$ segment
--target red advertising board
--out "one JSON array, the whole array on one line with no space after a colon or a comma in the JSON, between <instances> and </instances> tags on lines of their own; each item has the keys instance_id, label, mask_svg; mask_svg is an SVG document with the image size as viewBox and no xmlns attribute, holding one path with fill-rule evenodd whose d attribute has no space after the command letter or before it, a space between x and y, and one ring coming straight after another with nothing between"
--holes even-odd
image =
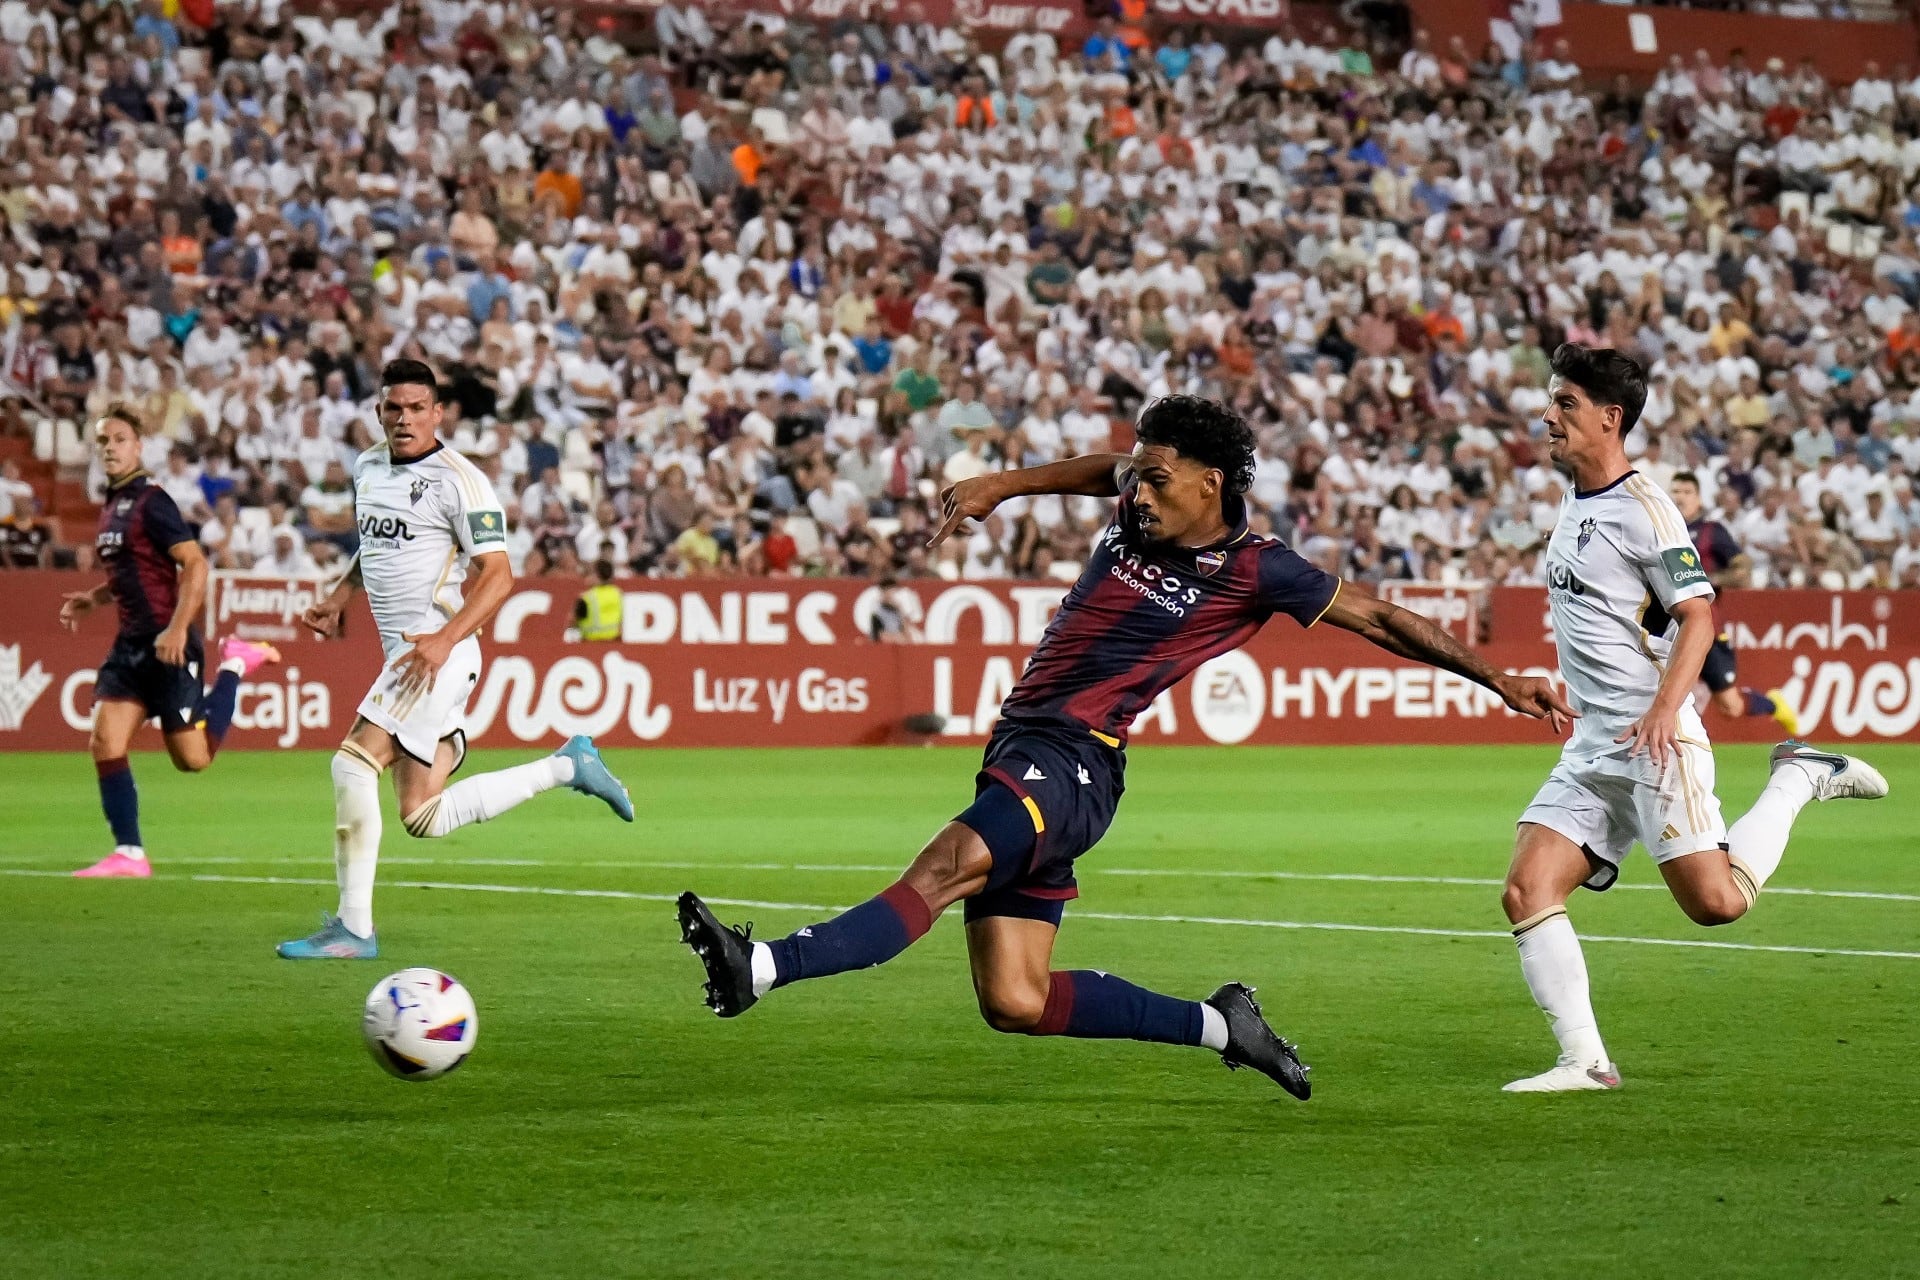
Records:
<instances>
[{"instance_id":1,"label":"red advertising board","mask_svg":"<svg viewBox=\"0 0 1920 1280\"><path fill-rule=\"evenodd\" d=\"M1908 7L1897 7L1898 21L1795 17L1750 11L1752 6L1600 3L1587 0L1562 0L1558 24L1541 29L1539 36L1548 46L1565 39L1592 89L1619 71L1647 80L1676 55L1691 63L1697 50L1705 51L1716 65L1725 65L1732 50L1741 49L1753 69L1778 56L1792 69L1806 56L1827 79L1844 84L1858 78L1869 62L1891 72L1917 52L1916 29ZM1506 14L1512 6L1497 0L1410 0L1413 26L1430 31L1435 49L1444 49L1453 36L1464 38L1470 50L1479 51L1489 38L1491 16Z\"/></svg>"},{"instance_id":2,"label":"red advertising board","mask_svg":"<svg viewBox=\"0 0 1920 1280\"><path fill-rule=\"evenodd\" d=\"M935 740L972 744L983 739L1064 590L1058 583L910 583L920 614L920 643L882 645L866 637L878 590L859 583L786 579L628 583L622 642L586 645L566 638L578 581L525 579L482 634L487 667L468 707L468 734L477 745L549 744L585 732L614 745L845 745L903 740L909 719L933 713L945 724ZM1166 693L1133 727L1136 744L1540 742L1546 732L1463 679L1399 660L1352 636L1323 626L1306 632L1282 620ZM1759 591L1729 594L1721 612L1739 648L1743 683L1784 689L1802 709L1805 732L1825 740L1920 739L1920 594ZM315 642L296 626L314 583L217 575L208 606L212 632L274 639L286 660L242 686L230 748L329 747L344 734L382 659L368 616L358 608L343 639ZM0 626L0 749L80 749L89 724L93 667L112 639L100 615L77 637L57 627L60 593L92 584L82 574L9 574L9 607ZM1423 605L1504 668L1552 675L1555 661L1542 590L1505 587L1467 597L1442 592ZM1764 740L1778 732L1769 720L1709 721L1720 740ZM1474 600L1479 635L1454 601Z\"/></svg>"}]
</instances>

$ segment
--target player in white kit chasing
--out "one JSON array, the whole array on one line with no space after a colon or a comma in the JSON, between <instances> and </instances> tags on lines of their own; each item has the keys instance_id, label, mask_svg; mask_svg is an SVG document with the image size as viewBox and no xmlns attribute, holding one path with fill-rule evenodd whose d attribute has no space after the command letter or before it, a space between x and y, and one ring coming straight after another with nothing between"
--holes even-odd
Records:
<instances>
[{"instance_id":1,"label":"player in white kit chasing","mask_svg":"<svg viewBox=\"0 0 1920 1280\"><path fill-rule=\"evenodd\" d=\"M1546 553L1550 611L1561 671L1578 718L1559 762L1522 817L1502 900L1518 943L1523 975L1560 1044L1554 1068L1504 1086L1509 1093L1615 1089L1621 1080L1596 1027L1583 955L1565 906L1577 888L1606 889L1636 840L1647 848L1678 904L1695 923L1719 926L1744 916L1782 859L1794 819L1808 800L1883 797L1888 783L1866 762L1790 740L1772 750L1769 782L1750 811L1727 830L1715 796L1713 752L1691 697L1715 633L1708 576L1673 500L1632 468L1622 444L1646 401L1645 373L1620 351L1565 344L1554 353L1545 422L1551 458L1574 479Z\"/></svg>"},{"instance_id":2,"label":"player in white kit chasing","mask_svg":"<svg viewBox=\"0 0 1920 1280\"><path fill-rule=\"evenodd\" d=\"M404 828L414 837L436 837L498 816L543 791L563 785L603 799L623 821L633 821L632 801L586 737L575 737L551 757L447 784L465 756L463 712L482 668L477 634L512 590L503 511L485 474L436 438L443 412L435 374L422 362L402 359L383 369L379 411L386 441L363 452L352 468L360 548L342 581L301 620L322 637L333 635L356 589L364 587L387 660L332 762L339 909L314 934L278 946L282 958L369 958L379 955L370 910L381 831L377 778L390 768Z\"/></svg>"}]
</instances>

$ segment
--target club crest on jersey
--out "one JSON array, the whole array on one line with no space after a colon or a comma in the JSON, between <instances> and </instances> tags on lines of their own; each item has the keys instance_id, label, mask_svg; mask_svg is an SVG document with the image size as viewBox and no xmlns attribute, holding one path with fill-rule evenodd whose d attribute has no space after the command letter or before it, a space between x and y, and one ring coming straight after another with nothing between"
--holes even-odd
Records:
<instances>
[{"instance_id":1,"label":"club crest on jersey","mask_svg":"<svg viewBox=\"0 0 1920 1280\"><path fill-rule=\"evenodd\" d=\"M1195 570L1204 576L1211 576L1224 566L1226 559L1225 553L1216 551L1198 553L1195 557Z\"/></svg>"},{"instance_id":2,"label":"club crest on jersey","mask_svg":"<svg viewBox=\"0 0 1920 1280\"><path fill-rule=\"evenodd\" d=\"M410 505L416 505L427 492L430 486L428 481L421 477L414 477L410 484L409 497Z\"/></svg>"},{"instance_id":3,"label":"club crest on jersey","mask_svg":"<svg viewBox=\"0 0 1920 1280\"><path fill-rule=\"evenodd\" d=\"M1576 542L1576 554L1583 552L1597 531L1597 520L1593 518L1588 518L1581 521Z\"/></svg>"}]
</instances>

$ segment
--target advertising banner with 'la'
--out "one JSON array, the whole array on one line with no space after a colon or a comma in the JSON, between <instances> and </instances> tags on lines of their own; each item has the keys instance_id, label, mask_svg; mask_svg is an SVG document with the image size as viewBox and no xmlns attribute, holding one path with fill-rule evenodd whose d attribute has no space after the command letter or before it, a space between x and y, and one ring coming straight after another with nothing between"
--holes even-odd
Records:
<instances>
[{"instance_id":1,"label":"advertising banner with 'la'","mask_svg":"<svg viewBox=\"0 0 1920 1280\"><path fill-rule=\"evenodd\" d=\"M904 583L887 600L870 584L800 580L638 581L626 584L622 640L594 645L570 640L568 627L581 582L526 579L481 634L487 664L467 709L468 737L479 746L550 744L583 732L616 746L856 745L908 740L937 723L932 741L979 743L1065 591L1059 583ZM1135 744L1546 742L1546 731L1462 678L1406 662L1325 625L1306 631L1282 619L1167 692L1133 726ZM1738 651L1743 685L1782 689L1800 709L1805 734L1826 740L1920 739L1920 594L1756 590L1725 596L1720 613ZM208 634L272 640L285 658L242 686L229 748L328 748L345 733L383 658L362 603L356 605L344 637L318 642L297 625L321 583L216 574L207 608ZM57 623L61 594L93 585L84 574L24 573L7 575L9 605L0 621L0 750L80 749L90 725L94 669L112 641L110 618L96 613L75 636ZM1399 599L1477 643L1488 660L1509 670L1556 674L1543 590L1503 587L1489 592L1404 592ZM1708 720L1718 740L1763 740L1779 732L1770 720ZM912 641L886 644L871 639L875 611L905 619Z\"/></svg>"}]
</instances>

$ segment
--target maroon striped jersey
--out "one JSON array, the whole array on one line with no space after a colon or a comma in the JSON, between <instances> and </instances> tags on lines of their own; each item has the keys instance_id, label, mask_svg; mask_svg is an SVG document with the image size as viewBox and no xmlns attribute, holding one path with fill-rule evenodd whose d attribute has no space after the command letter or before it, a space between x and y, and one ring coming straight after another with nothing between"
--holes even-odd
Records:
<instances>
[{"instance_id":1,"label":"maroon striped jersey","mask_svg":"<svg viewBox=\"0 0 1920 1280\"><path fill-rule=\"evenodd\" d=\"M143 471L107 491L100 513L96 539L96 555L108 574L111 591L118 610L120 637L128 639L147 639L158 635L171 623L178 597L178 567L169 554L171 546L196 539L171 496Z\"/></svg>"},{"instance_id":2,"label":"maroon striped jersey","mask_svg":"<svg viewBox=\"0 0 1920 1280\"><path fill-rule=\"evenodd\" d=\"M1210 659L1240 646L1274 614L1284 614L1311 627L1333 602L1340 581L1304 559L1283 542L1250 534L1243 500L1228 498L1229 536L1210 547L1192 548L1151 544L1138 535L1130 483L1118 500L1113 521L1098 538L1086 567L1050 623L1023 674L1001 706L1002 717L1015 721L1078 727L1124 744L1131 721L1165 690Z\"/></svg>"}]
</instances>

